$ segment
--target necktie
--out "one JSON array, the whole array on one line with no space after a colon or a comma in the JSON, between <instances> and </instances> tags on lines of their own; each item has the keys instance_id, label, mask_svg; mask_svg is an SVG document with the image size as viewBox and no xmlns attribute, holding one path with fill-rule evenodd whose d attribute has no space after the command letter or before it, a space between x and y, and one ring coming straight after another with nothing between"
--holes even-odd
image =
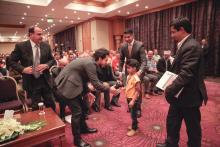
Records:
<instances>
[{"instance_id":1,"label":"necktie","mask_svg":"<svg viewBox=\"0 0 220 147\"><path fill-rule=\"evenodd\" d=\"M128 44L128 49L129 55L131 58L132 46L131 44L130 44Z\"/></svg>"},{"instance_id":2,"label":"necktie","mask_svg":"<svg viewBox=\"0 0 220 147\"><path fill-rule=\"evenodd\" d=\"M35 78L39 78L40 77L40 73L35 71L35 69L40 63L40 57L39 48L36 44L35 46L36 50L34 59L33 70L33 74Z\"/></svg>"}]
</instances>

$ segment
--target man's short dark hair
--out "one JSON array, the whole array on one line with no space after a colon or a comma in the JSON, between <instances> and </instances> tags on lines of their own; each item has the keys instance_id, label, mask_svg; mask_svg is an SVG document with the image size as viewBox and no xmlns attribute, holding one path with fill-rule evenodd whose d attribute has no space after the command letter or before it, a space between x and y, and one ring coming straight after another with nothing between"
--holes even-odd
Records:
<instances>
[{"instance_id":1,"label":"man's short dark hair","mask_svg":"<svg viewBox=\"0 0 220 147\"><path fill-rule=\"evenodd\" d=\"M93 56L96 62L99 58L103 59L107 56L109 55L109 51L108 50L104 48L99 48L101 49L97 49L93 55Z\"/></svg>"},{"instance_id":2,"label":"man's short dark hair","mask_svg":"<svg viewBox=\"0 0 220 147\"><path fill-rule=\"evenodd\" d=\"M35 32L35 28L36 27L32 26L28 29L28 36L30 36L30 34Z\"/></svg>"},{"instance_id":3,"label":"man's short dark hair","mask_svg":"<svg viewBox=\"0 0 220 147\"><path fill-rule=\"evenodd\" d=\"M129 28L130 29L126 29L124 32L124 34L128 34L133 35L133 30Z\"/></svg>"},{"instance_id":4,"label":"man's short dark hair","mask_svg":"<svg viewBox=\"0 0 220 147\"><path fill-rule=\"evenodd\" d=\"M176 29L178 32L182 26L187 33L191 33L192 31L192 27L191 23L187 17L180 17L178 18L177 18L172 21L170 26L173 26L175 30Z\"/></svg>"},{"instance_id":5,"label":"man's short dark hair","mask_svg":"<svg viewBox=\"0 0 220 147\"><path fill-rule=\"evenodd\" d=\"M138 71L140 67L140 63L135 59L128 59L126 62L127 65L131 67L135 67L137 70Z\"/></svg>"}]
</instances>

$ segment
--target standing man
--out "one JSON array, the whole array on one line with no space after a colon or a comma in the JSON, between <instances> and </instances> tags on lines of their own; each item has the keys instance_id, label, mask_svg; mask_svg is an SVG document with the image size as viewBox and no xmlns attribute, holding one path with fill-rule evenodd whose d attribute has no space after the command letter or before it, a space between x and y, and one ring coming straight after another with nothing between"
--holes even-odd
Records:
<instances>
[{"instance_id":1,"label":"standing man","mask_svg":"<svg viewBox=\"0 0 220 147\"><path fill-rule=\"evenodd\" d=\"M206 89L203 78L203 53L199 44L191 35L192 30L192 26L189 20L185 18L180 17L173 20L171 24L171 36L177 43L177 52L170 71L178 75L178 77L174 80L172 84L165 89L165 95L166 99L170 105L167 118L167 138L165 144L157 144L157 147L178 147L180 132L182 121L184 119L186 125L188 138L188 147L201 147L201 136L202 138L201 129L201 123L200 125L201 118L200 107L204 101L205 105L207 102L207 94Z\"/></svg>"},{"instance_id":2,"label":"standing man","mask_svg":"<svg viewBox=\"0 0 220 147\"><path fill-rule=\"evenodd\" d=\"M28 29L29 38L31 38L27 41L16 44L14 50L11 54L8 61L8 65L10 66L17 71L22 74L23 84L23 89L26 90L28 96L31 98L32 102L32 110L34 110L38 109L38 103L41 102L41 96L46 106L47 107L51 107L55 112L55 103L52 96L51 81L49 72L49 68L56 63L52 55L50 46L42 41L42 29L38 27L32 27Z\"/></svg>"},{"instance_id":3,"label":"standing man","mask_svg":"<svg viewBox=\"0 0 220 147\"><path fill-rule=\"evenodd\" d=\"M117 94L120 92L113 87L104 86L99 80L97 76L97 66L103 66L107 64L108 57L109 53L109 51L101 48L101 49L96 50L93 56L94 57L89 57L79 58L73 61L64 67L64 68L55 80L55 82L57 86L57 95L58 97L63 99L63 100L70 109L72 113L71 124L72 128L72 132L74 136L74 144L78 147L90 147L90 145L81 139L81 138L80 134L85 133L93 133L97 132L97 129L88 127L85 120L85 113L83 110L83 101L82 96L86 94L88 89L87 84L88 86L88 82L91 82L95 89L105 92L108 91L112 92L113 94Z\"/></svg>"},{"instance_id":4,"label":"standing man","mask_svg":"<svg viewBox=\"0 0 220 147\"><path fill-rule=\"evenodd\" d=\"M136 41L134 38L133 30L129 29L127 29L124 33L124 35L125 43L121 46L120 51L120 57L119 70L120 74L119 77L122 77L122 72L121 74L125 61L125 57L126 59L126 60L131 59L136 59L141 65L139 71L138 70L137 75L141 78L143 77L144 71L146 67L147 61L143 43L139 41ZM139 118L141 115L141 102L142 100L140 98L139 103L137 110L137 114ZM127 70L125 67L125 73L127 77Z\"/></svg>"}]
</instances>

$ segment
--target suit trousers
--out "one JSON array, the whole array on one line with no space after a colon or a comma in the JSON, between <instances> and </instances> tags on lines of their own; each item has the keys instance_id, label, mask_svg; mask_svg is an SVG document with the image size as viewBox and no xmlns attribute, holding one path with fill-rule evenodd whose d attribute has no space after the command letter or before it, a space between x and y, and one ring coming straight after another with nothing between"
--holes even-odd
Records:
<instances>
[{"instance_id":1,"label":"suit trousers","mask_svg":"<svg viewBox=\"0 0 220 147\"><path fill-rule=\"evenodd\" d=\"M51 87L49 85L43 76L41 75L40 77L36 79L33 77L32 85L29 85L32 87L31 90L27 90L27 95L31 98L32 102L32 109L33 111L38 109L38 103L42 101L41 97L42 99L43 97L43 101L46 107L51 107L55 112L56 105L55 107L55 102L53 96Z\"/></svg>"},{"instance_id":2,"label":"suit trousers","mask_svg":"<svg viewBox=\"0 0 220 147\"><path fill-rule=\"evenodd\" d=\"M74 137L74 142L77 143L81 138L81 136L80 135L82 130L87 130L88 128L88 127L85 120L85 112L83 104L82 94L79 95L72 99L69 99L65 97L58 91L56 91L56 96L64 100L62 101L68 106L71 111L72 115L71 120L72 133Z\"/></svg>"},{"instance_id":3,"label":"suit trousers","mask_svg":"<svg viewBox=\"0 0 220 147\"><path fill-rule=\"evenodd\" d=\"M168 113L166 125L167 129L167 138L166 143L167 143L169 147L178 147L178 145L180 134L180 130L183 118L184 120L186 125L188 138L188 147L201 147L201 127L200 123L201 119L200 107L179 107L172 105L170 105Z\"/></svg>"}]
</instances>

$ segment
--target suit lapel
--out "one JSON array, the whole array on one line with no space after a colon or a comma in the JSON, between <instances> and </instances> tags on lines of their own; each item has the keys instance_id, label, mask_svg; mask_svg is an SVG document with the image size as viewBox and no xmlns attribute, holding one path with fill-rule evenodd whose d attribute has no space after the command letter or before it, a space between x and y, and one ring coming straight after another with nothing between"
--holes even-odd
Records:
<instances>
[{"instance_id":1,"label":"suit lapel","mask_svg":"<svg viewBox=\"0 0 220 147\"><path fill-rule=\"evenodd\" d=\"M32 66L33 62L33 54L32 47L29 39L26 44L26 50L28 57L29 59L30 57L31 64Z\"/></svg>"},{"instance_id":2,"label":"suit lapel","mask_svg":"<svg viewBox=\"0 0 220 147\"><path fill-rule=\"evenodd\" d=\"M42 63L43 58L45 51L44 53L44 49L42 43L40 45L40 63Z\"/></svg>"},{"instance_id":3,"label":"suit lapel","mask_svg":"<svg viewBox=\"0 0 220 147\"><path fill-rule=\"evenodd\" d=\"M129 58L130 57L128 47L128 43L126 43L125 48L125 56Z\"/></svg>"},{"instance_id":4,"label":"suit lapel","mask_svg":"<svg viewBox=\"0 0 220 147\"><path fill-rule=\"evenodd\" d=\"M180 49L177 50L176 55L173 62L171 66L171 71L173 69L175 64L176 64L179 59L179 57L186 42L192 38L191 34L183 43L180 48Z\"/></svg>"},{"instance_id":5,"label":"suit lapel","mask_svg":"<svg viewBox=\"0 0 220 147\"><path fill-rule=\"evenodd\" d=\"M133 54L134 54L136 47L136 42L135 39L132 47L130 58L131 56L131 59Z\"/></svg>"}]
</instances>

